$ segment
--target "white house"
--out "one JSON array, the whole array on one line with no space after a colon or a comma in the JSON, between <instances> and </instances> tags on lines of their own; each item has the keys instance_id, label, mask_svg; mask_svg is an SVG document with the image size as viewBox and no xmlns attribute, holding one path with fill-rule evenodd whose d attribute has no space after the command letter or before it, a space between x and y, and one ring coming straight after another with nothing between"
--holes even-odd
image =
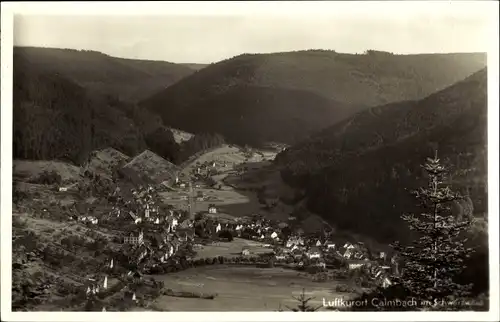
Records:
<instances>
[{"instance_id":1,"label":"white house","mask_svg":"<svg viewBox=\"0 0 500 322\"><path fill-rule=\"evenodd\" d=\"M274 231L271 235L271 238L276 239L278 236L279 235L275 232Z\"/></svg>"},{"instance_id":2,"label":"white house","mask_svg":"<svg viewBox=\"0 0 500 322\"><path fill-rule=\"evenodd\" d=\"M386 288L392 285L392 283L389 279L389 278L386 277L383 281L382 287L385 288Z\"/></svg>"},{"instance_id":3,"label":"white house","mask_svg":"<svg viewBox=\"0 0 500 322\"><path fill-rule=\"evenodd\" d=\"M212 207L211 205L208 209L208 212L211 214L216 214L217 212L217 211L216 207L212 205Z\"/></svg>"},{"instance_id":4,"label":"white house","mask_svg":"<svg viewBox=\"0 0 500 322\"><path fill-rule=\"evenodd\" d=\"M186 184L184 183L182 183L178 186L181 186L179 187L183 189L186 188Z\"/></svg>"},{"instance_id":5,"label":"white house","mask_svg":"<svg viewBox=\"0 0 500 322\"><path fill-rule=\"evenodd\" d=\"M96 217L92 216L82 216L81 218L80 216L80 221L85 222L89 222L95 225L96 224L98 223L98 219Z\"/></svg>"},{"instance_id":6,"label":"white house","mask_svg":"<svg viewBox=\"0 0 500 322\"><path fill-rule=\"evenodd\" d=\"M171 223L171 229L174 230L176 229L174 228L176 228L178 224L178 220L176 218L172 218Z\"/></svg>"},{"instance_id":7,"label":"white house","mask_svg":"<svg viewBox=\"0 0 500 322\"><path fill-rule=\"evenodd\" d=\"M349 266L349 270L352 270L361 268L364 264L362 263L349 263L348 268Z\"/></svg>"},{"instance_id":8,"label":"white house","mask_svg":"<svg viewBox=\"0 0 500 322\"><path fill-rule=\"evenodd\" d=\"M347 259L350 259L352 255L352 251L349 249L347 249L344 254L343 257Z\"/></svg>"},{"instance_id":9,"label":"white house","mask_svg":"<svg viewBox=\"0 0 500 322\"><path fill-rule=\"evenodd\" d=\"M317 240L316 245L318 247L320 247L322 244L320 240Z\"/></svg>"},{"instance_id":10,"label":"white house","mask_svg":"<svg viewBox=\"0 0 500 322\"><path fill-rule=\"evenodd\" d=\"M263 235L261 235L260 239L264 239L266 237Z\"/></svg>"},{"instance_id":11,"label":"white house","mask_svg":"<svg viewBox=\"0 0 500 322\"><path fill-rule=\"evenodd\" d=\"M288 248L290 248L294 246L294 245L298 246L300 245L304 245L304 241L303 238L299 237L290 237L287 241L285 246Z\"/></svg>"},{"instance_id":12,"label":"white house","mask_svg":"<svg viewBox=\"0 0 500 322\"><path fill-rule=\"evenodd\" d=\"M319 258L321 257L321 254L318 248L316 247L311 247L311 249L307 252L307 256L310 258L308 259Z\"/></svg>"},{"instance_id":13,"label":"white house","mask_svg":"<svg viewBox=\"0 0 500 322\"><path fill-rule=\"evenodd\" d=\"M335 249L335 246L337 246L333 243L326 243L326 248L329 249Z\"/></svg>"},{"instance_id":14,"label":"white house","mask_svg":"<svg viewBox=\"0 0 500 322\"><path fill-rule=\"evenodd\" d=\"M322 261L321 261L317 263L316 266L324 269L325 267L326 269L326 263Z\"/></svg>"}]
</instances>

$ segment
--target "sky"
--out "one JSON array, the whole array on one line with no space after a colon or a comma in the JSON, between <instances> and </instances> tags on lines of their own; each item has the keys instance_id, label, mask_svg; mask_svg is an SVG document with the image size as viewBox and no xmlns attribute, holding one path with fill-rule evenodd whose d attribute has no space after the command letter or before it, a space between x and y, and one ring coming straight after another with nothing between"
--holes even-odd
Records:
<instances>
[{"instance_id":1,"label":"sky","mask_svg":"<svg viewBox=\"0 0 500 322\"><path fill-rule=\"evenodd\" d=\"M270 10L272 6L267 10L253 10L218 13L214 11L209 14L199 11L168 14L142 15L108 15L104 13L79 15L73 10L71 14L55 15L50 13L16 15L14 19L14 44L20 46L35 46L94 50L118 57L169 61L177 63L212 63L244 53L263 53L315 49L329 49L349 53L361 53L368 49L388 51L399 54L449 52L484 52L488 50L489 25L490 21L486 10L478 10L477 2L470 7L463 5L437 9L432 7L430 0L427 7L421 4L417 7L401 5L396 9L395 3L368 8L360 2L353 2L357 7L350 6L330 5L330 10L306 10L290 13L285 10ZM309 4L308 9L315 7Z\"/></svg>"}]
</instances>

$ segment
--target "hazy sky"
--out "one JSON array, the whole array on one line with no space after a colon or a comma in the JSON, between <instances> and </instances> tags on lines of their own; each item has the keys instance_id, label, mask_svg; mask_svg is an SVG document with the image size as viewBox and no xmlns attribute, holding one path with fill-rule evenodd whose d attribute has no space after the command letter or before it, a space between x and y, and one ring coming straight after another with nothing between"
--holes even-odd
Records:
<instances>
[{"instance_id":1,"label":"hazy sky","mask_svg":"<svg viewBox=\"0 0 500 322\"><path fill-rule=\"evenodd\" d=\"M471 52L488 50L489 19L478 10L424 10L417 12L408 6L409 9L389 12L382 10L347 11L343 13L339 10L334 13L281 15L245 13L234 15L209 15L115 16L107 15L79 16L17 15L14 20L14 45L86 49L100 51L113 56L168 61L182 63L210 63L244 53L259 53L311 49L331 49L341 52L362 52L368 49L384 50L396 53Z\"/></svg>"}]
</instances>

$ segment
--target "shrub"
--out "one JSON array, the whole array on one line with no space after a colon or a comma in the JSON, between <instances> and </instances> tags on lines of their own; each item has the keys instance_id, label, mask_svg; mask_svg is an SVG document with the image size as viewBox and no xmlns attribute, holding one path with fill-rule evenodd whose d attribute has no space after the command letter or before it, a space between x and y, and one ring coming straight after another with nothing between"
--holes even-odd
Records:
<instances>
[{"instance_id":1,"label":"shrub","mask_svg":"<svg viewBox=\"0 0 500 322\"><path fill-rule=\"evenodd\" d=\"M212 259L211 258L207 258L206 257L205 262L207 265L211 265L212 263Z\"/></svg>"},{"instance_id":2,"label":"shrub","mask_svg":"<svg viewBox=\"0 0 500 322\"><path fill-rule=\"evenodd\" d=\"M55 184L59 184L62 182L62 178L57 172L53 171L49 171L45 170L40 174L36 177L34 178L30 181L31 183L40 184L50 185Z\"/></svg>"},{"instance_id":3,"label":"shrub","mask_svg":"<svg viewBox=\"0 0 500 322\"><path fill-rule=\"evenodd\" d=\"M218 237L221 238L226 238L229 242L233 241L234 237L232 232L228 230L223 230L219 232Z\"/></svg>"},{"instance_id":4,"label":"shrub","mask_svg":"<svg viewBox=\"0 0 500 322\"><path fill-rule=\"evenodd\" d=\"M342 293L349 293L357 291L347 285L343 284L340 284L335 286L335 292Z\"/></svg>"}]
</instances>

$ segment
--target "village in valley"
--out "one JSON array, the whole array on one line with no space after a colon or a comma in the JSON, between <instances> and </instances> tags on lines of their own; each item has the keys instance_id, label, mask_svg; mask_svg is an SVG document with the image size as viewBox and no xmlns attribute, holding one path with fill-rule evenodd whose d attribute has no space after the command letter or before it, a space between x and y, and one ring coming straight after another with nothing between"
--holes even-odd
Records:
<instances>
[{"instance_id":1,"label":"village in valley","mask_svg":"<svg viewBox=\"0 0 500 322\"><path fill-rule=\"evenodd\" d=\"M151 10L150 14L129 6L130 15L91 7L86 15L79 6L55 16L2 4L2 20L13 29L3 41L2 70L12 84L2 88L4 131L2 176L13 183L2 190L4 238L2 277L5 295L1 310L14 320L22 320L25 312L322 312L339 316L346 312L378 312L475 311L492 321L498 293L491 289L498 270L492 270L496 254L490 246L498 236L490 224L492 186L488 136L491 69L488 34L495 10L474 4L474 9L426 6L399 8L398 18L380 4L362 12L327 1L298 6L268 6L262 1L256 10L239 1L234 12L224 4L224 14L210 4L195 14L189 4ZM282 14L291 7L302 14ZM430 16L433 23L422 24L422 17Z\"/></svg>"},{"instance_id":2,"label":"village in valley","mask_svg":"<svg viewBox=\"0 0 500 322\"><path fill-rule=\"evenodd\" d=\"M44 288L38 296L50 300L35 302L34 308L42 310L61 305L70 310L151 310L186 309L192 302L175 301L172 309L163 297L218 301L218 295L224 296L224 288L212 289L207 285L217 277L175 277L180 274L198 274L197 270L217 267L227 270L226 276L251 269L253 274L265 274L273 281L273 274L296 274L298 280L284 288L271 284L262 287L279 290L281 296L274 310L290 302L291 294L320 288L328 295L332 288L343 297L348 298L368 288L390 286L392 281L387 277L398 272L398 261L385 250L372 249L362 242L347 238L329 226L321 224L312 229L285 206L281 208L282 216L272 216L281 201L275 196L268 196L253 205L228 179L243 178L245 171L259 171L260 165L270 165L276 152L261 151L224 145L194 156L180 168L147 150L132 159L111 148L95 151L87 165L79 169L64 164L21 161L14 167L17 178L16 194L24 196L16 203L14 211L19 214L14 223L14 251L26 253L16 258L19 267L44 270L40 277ZM38 172L38 177L64 176L55 184L42 184L27 175L41 167L54 169ZM236 208L238 213L231 213L231 202L249 206ZM265 299L252 305L255 310L262 309ZM185 279L202 282L187 288ZM77 271L69 264L56 263L58 259L78 266ZM217 303L203 309L217 310ZM26 239L36 239L28 247ZM71 301L63 294L72 294ZM51 257L48 267L46 257ZM25 227L35 227L30 231Z\"/></svg>"}]
</instances>

